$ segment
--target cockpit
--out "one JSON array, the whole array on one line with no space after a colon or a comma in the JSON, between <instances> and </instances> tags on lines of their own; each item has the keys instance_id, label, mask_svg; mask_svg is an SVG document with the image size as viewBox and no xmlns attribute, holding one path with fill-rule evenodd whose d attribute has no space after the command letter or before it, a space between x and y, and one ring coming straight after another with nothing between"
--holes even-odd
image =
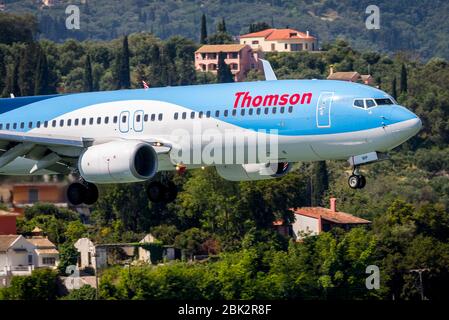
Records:
<instances>
[{"instance_id":1,"label":"cockpit","mask_svg":"<svg viewBox=\"0 0 449 320\"><path fill-rule=\"evenodd\" d=\"M367 109L383 105L394 105L398 103L391 98L356 98L358 99L354 99L353 106L358 108Z\"/></svg>"}]
</instances>

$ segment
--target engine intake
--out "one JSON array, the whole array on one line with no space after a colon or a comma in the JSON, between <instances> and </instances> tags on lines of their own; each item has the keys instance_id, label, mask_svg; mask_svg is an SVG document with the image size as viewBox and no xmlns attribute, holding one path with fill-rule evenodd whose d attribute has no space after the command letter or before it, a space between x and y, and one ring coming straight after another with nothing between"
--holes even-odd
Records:
<instances>
[{"instance_id":1,"label":"engine intake","mask_svg":"<svg viewBox=\"0 0 449 320\"><path fill-rule=\"evenodd\" d=\"M156 152L149 144L139 141L115 141L93 146L85 150L79 158L78 167L81 175L86 181L99 184L104 183L124 183L144 181L150 179L157 173L158 165L158 160Z\"/></svg>"}]
</instances>

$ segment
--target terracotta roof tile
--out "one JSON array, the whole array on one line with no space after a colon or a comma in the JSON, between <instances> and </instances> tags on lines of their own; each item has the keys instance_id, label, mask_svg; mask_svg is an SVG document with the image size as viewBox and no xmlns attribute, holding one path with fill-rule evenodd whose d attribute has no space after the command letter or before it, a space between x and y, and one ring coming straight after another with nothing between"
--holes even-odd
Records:
<instances>
[{"instance_id":1,"label":"terracotta roof tile","mask_svg":"<svg viewBox=\"0 0 449 320\"><path fill-rule=\"evenodd\" d=\"M317 207L303 207L299 208L293 210L295 214L302 215L318 219L320 216L322 220L323 219L339 224L368 224L372 222L355 216L348 213L336 211L335 212L327 208Z\"/></svg>"},{"instance_id":2,"label":"terracotta roof tile","mask_svg":"<svg viewBox=\"0 0 449 320\"><path fill-rule=\"evenodd\" d=\"M225 44L221 45L204 45L197 50L196 53L210 53L229 52L238 52L242 50L246 45L242 44Z\"/></svg>"},{"instance_id":3,"label":"terracotta roof tile","mask_svg":"<svg viewBox=\"0 0 449 320\"><path fill-rule=\"evenodd\" d=\"M240 38L263 37L267 40L278 40L299 39L307 39L312 40L316 38L309 35L308 37L306 33L291 29L267 29L262 31L241 35Z\"/></svg>"},{"instance_id":4,"label":"terracotta roof tile","mask_svg":"<svg viewBox=\"0 0 449 320\"><path fill-rule=\"evenodd\" d=\"M0 252L4 252L8 250L8 249L20 235L0 235Z\"/></svg>"},{"instance_id":5,"label":"terracotta roof tile","mask_svg":"<svg viewBox=\"0 0 449 320\"><path fill-rule=\"evenodd\" d=\"M361 76L357 73L359 72L351 71L349 72L335 72L327 77L327 79L332 80L344 80L348 81L353 79L355 76L355 78L359 78Z\"/></svg>"},{"instance_id":6,"label":"terracotta roof tile","mask_svg":"<svg viewBox=\"0 0 449 320\"><path fill-rule=\"evenodd\" d=\"M26 240L31 243L38 248L55 248L55 246L48 238L42 237L33 237Z\"/></svg>"}]
</instances>

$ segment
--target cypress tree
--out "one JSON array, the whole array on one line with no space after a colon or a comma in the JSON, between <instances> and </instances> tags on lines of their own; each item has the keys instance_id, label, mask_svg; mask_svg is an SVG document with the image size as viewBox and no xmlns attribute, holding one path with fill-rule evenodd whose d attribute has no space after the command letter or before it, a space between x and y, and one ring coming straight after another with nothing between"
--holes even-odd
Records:
<instances>
[{"instance_id":1,"label":"cypress tree","mask_svg":"<svg viewBox=\"0 0 449 320\"><path fill-rule=\"evenodd\" d=\"M116 89L130 89L130 76L129 55L130 57L128 42L128 36L124 36L122 48L116 58L115 72L116 82Z\"/></svg>"},{"instance_id":2,"label":"cypress tree","mask_svg":"<svg viewBox=\"0 0 449 320\"><path fill-rule=\"evenodd\" d=\"M93 82L92 69L90 56L88 53L86 56L84 72L83 79L83 89L85 92L89 92L93 91Z\"/></svg>"},{"instance_id":3,"label":"cypress tree","mask_svg":"<svg viewBox=\"0 0 449 320\"><path fill-rule=\"evenodd\" d=\"M394 77L392 81L392 88L391 90L392 94L391 94L394 99L397 99L397 92L396 81L396 77Z\"/></svg>"},{"instance_id":4,"label":"cypress tree","mask_svg":"<svg viewBox=\"0 0 449 320\"><path fill-rule=\"evenodd\" d=\"M19 65L16 61L8 71L8 75L5 88L3 94L5 96L9 98L10 94L14 94L16 96L20 96L20 88L18 83Z\"/></svg>"},{"instance_id":5,"label":"cypress tree","mask_svg":"<svg viewBox=\"0 0 449 320\"><path fill-rule=\"evenodd\" d=\"M406 93L408 89L407 78L407 71L405 65L406 64L402 64L401 70L400 87L400 92L402 93Z\"/></svg>"},{"instance_id":6,"label":"cypress tree","mask_svg":"<svg viewBox=\"0 0 449 320\"><path fill-rule=\"evenodd\" d=\"M220 21L217 25L217 32L227 33L225 32L227 32L226 27L225 19L223 17L221 21L221 23Z\"/></svg>"},{"instance_id":7,"label":"cypress tree","mask_svg":"<svg viewBox=\"0 0 449 320\"><path fill-rule=\"evenodd\" d=\"M220 83L227 83L234 82L233 74L232 73L230 67L226 64L225 60L226 56L226 53L222 52L220 52L218 56L217 75L217 82Z\"/></svg>"},{"instance_id":8,"label":"cypress tree","mask_svg":"<svg viewBox=\"0 0 449 320\"><path fill-rule=\"evenodd\" d=\"M49 94L49 74L47 58L45 52L41 49L39 50L38 51L38 55L36 68L34 88L34 94L37 95L42 95Z\"/></svg>"},{"instance_id":9,"label":"cypress tree","mask_svg":"<svg viewBox=\"0 0 449 320\"><path fill-rule=\"evenodd\" d=\"M313 163L312 176L311 204L312 206L316 206L320 205L322 201L321 201L323 196L328 189L329 185L328 184L328 175L326 163L325 161L321 161Z\"/></svg>"},{"instance_id":10,"label":"cypress tree","mask_svg":"<svg viewBox=\"0 0 449 320\"><path fill-rule=\"evenodd\" d=\"M207 36L208 38L207 32L206 17L204 13L201 18L201 29L200 40L200 44L206 44L207 42Z\"/></svg>"}]
</instances>

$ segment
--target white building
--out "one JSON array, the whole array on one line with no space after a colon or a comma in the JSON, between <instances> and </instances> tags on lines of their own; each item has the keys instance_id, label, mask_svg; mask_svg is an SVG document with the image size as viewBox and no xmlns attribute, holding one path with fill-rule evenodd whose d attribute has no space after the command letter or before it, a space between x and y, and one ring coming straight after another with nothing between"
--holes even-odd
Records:
<instances>
[{"instance_id":1,"label":"white building","mask_svg":"<svg viewBox=\"0 0 449 320\"><path fill-rule=\"evenodd\" d=\"M44 237L35 237L28 239L20 235L0 235L0 287L8 285L9 281L12 276L23 276L30 275L35 268L56 268L59 262L59 254L54 244Z\"/></svg>"}]
</instances>

